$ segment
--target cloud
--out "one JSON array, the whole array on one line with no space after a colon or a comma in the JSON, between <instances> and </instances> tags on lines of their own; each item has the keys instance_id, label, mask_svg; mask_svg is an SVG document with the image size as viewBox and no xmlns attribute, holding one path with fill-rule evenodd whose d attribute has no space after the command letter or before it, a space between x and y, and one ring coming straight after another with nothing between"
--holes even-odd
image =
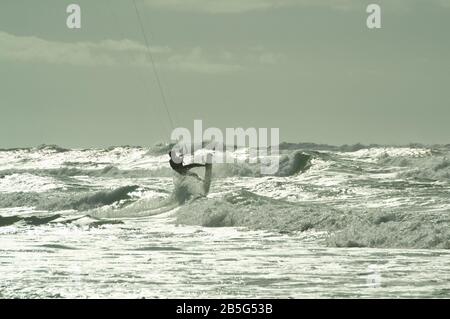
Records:
<instances>
[{"instance_id":1,"label":"cloud","mask_svg":"<svg viewBox=\"0 0 450 319\"><path fill-rule=\"evenodd\" d=\"M0 60L55 64L64 64L78 66L125 66L148 67L149 63L145 46L137 42L128 39L120 40L105 40L97 42L76 42L72 43L47 40L32 36L18 36L0 31ZM160 67L186 72L209 73L226 73L238 71L243 68L235 61L231 61L227 52L205 52L201 47L174 50L164 46L152 46L150 49Z\"/></svg>"},{"instance_id":2,"label":"cloud","mask_svg":"<svg viewBox=\"0 0 450 319\"><path fill-rule=\"evenodd\" d=\"M118 41L114 40L104 40L96 43L92 42L76 42L72 43L64 42L51 41L32 36L18 36L0 31L0 59L4 59L20 62L40 62L52 64L65 64L81 66L112 66L125 64L131 60L136 60L136 57L143 56L147 50L143 45L127 39ZM150 49L155 54L171 53L171 51L168 47L156 46Z\"/></svg>"},{"instance_id":3,"label":"cloud","mask_svg":"<svg viewBox=\"0 0 450 319\"><path fill-rule=\"evenodd\" d=\"M184 55L174 55L168 58L168 64L170 68L185 71L195 71L203 73L228 73L238 71L242 69L242 65L237 64L226 63L230 60L226 54L221 56L223 62L217 62L213 63L205 59L205 55L202 48L197 47L193 49L188 53Z\"/></svg>"}]
</instances>

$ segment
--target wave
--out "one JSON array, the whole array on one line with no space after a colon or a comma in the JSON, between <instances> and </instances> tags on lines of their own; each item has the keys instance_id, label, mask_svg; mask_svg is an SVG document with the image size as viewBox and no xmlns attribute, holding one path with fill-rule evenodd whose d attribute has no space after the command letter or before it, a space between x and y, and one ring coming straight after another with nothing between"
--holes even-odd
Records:
<instances>
[{"instance_id":1,"label":"wave","mask_svg":"<svg viewBox=\"0 0 450 319\"><path fill-rule=\"evenodd\" d=\"M54 215L42 216L20 216L14 215L5 217L0 215L0 227L10 226L13 225L18 224L30 226L37 226L51 224L71 224L81 226L87 226L90 228L96 228L104 225L113 224L122 224L122 221L113 220L99 219L89 216L84 215L75 217L65 217L59 213ZM58 248L56 247L48 247L51 248Z\"/></svg>"},{"instance_id":2,"label":"wave","mask_svg":"<svg viewBox=\"0 0 450 319\"><path fill-rule=\"evenodd\" d=\"M131 193L140 187L136 185L132 185L110 190L104 190L92 193L87 193L75 194L71 192L58 193L46 192L41 193L33 192L24 192L0 193L0 208L23 207L33 207L39 210L53 211L72 210L82 211L103 206L115 204L119 202L124 205L132 200Z\"/></svg>"},{"instance_id":3,"label":"wave","mask_svg":"<svg viewBox=\"0 0 450 319\"><path fill-rule=\"evenodd\" d=\"M0 178L10 175L17 174L31 174L39 176L51 176L57 178L84 176L94 177L129 178L158 177L171 177L175 174L168 164L166 166L150 169L144 169L140 168L134 169L120 169L113 165L108 165L102 168L96 169L85 169L67 166L51 169L12 169L0 171ZM307 170L310 166L313 155L297 151L289 154L283 154L280 158L280 164L278 172L273 175L277 176L291 176ZM248 177L261 177L261 164L252 164L245 162L239 163L225 164L214 164L213 173L213 177L231 177L235 176Z\"/></svg>"},{"instance_id":4,"label":"wave","mask_svg":"<svg viewBox=\"0 0 450 319\"><path fill-rule=\"evenodd\" d=\"M385 165L402 167L406 169L398 174L399 177L426 180L450 181L450 159L445 156L429 156L427 157L419 157L421 158L409 157L387 158L380 161L381 164Z\"/></svg>"},{"instance_id":5,"label":"wave","mask_svg":"<svg viewBox=\"0 0 450 319\"><path fill-rule=\"evenodd\" d=\"M50 211L69 210L74 210L83 211L102 206L109 205L122 201L131 199L129 194L139 188L139 186L134 185L132 186L127 186L108 191L102 191L91 194L74 196L67 198L52 200L46 203L42 203L36 207L39 209L42 209Z\"/></svg>"},{"instance_id":6,"label":"wave","mask_svg":"<svg viewBox=\"0 0 450 319\"><path fill-rule=\"evenodd\" d=\"M296 143L290 142L282 142L278 145L280 150L287 150L326 151L349 152L354 152L363 149L392 147L397 148L433 148L450 150L450 144L435 144L431 145L420 143L411 143L402 145L382 144L365 144L359 143L338 145L324 144L309 142L300 142ZM114 146L107 147L103 149L96 149L96 150L106 152L136 149L147 149L146 155L163 155L168 153L175 145L175 143L169 143L161 142L148 147L130 145ZM42 144L35 147L26 147L0 148L0 152L17 151L31 151L48 150L58 152L65 152L73 150L73 149L63 147L53 144ZM231 149L225 145L217 144L217 148ZM204 147L210 143L205 140L201 147ZM95 150L95 147L88 149L82 149L86 151ZM191 150L193 152L193 144Z\"/></svg>"},{"instance_id":7,"label":"wave","mask_svg":"<svg viewBox=\"0 0 450 319\"><path fill-rule=\"evenodd\" d=\"M10 216L4 217L0 215L0 227L9 226L19 222L23 222L27 225L31 225L36 226L49 223L50 222L61 217L61 215L57 214L59 215L53 215L45 217L31 216L27 217L19 216Z\"/></svg>"},{"instance_id":8,"label":"wave","mask_svg":"<svg viewBox=\"0 0 450 319\"><path fill-rule=\"evenodd\" d=\"M98 218L127 218L146 217L156 215L170 211L190 201L204 196L203 183L192 177L188 176L180 176L178 177L174 177L174 188L170 196L165 198L151 199L141 199L126 206L120 207L114 207L110 206L97 209L88 212L89 215Z\"/></svg>"},{"instance_id":9,"label":"wave","mask_svg":"<svg viewBox=\"0 0 450 319\"><path fill-rule=\"evenodd\" d=\"M110 208L111 210L120 209L136 201L136 198L129 195L141 187L137 185L132 185L110 190L104 190L92 193L88 192L79 193L69 192L20 192L4 193L0 192L0 208L23 207L32 207L38 210L53 211L63 211L67 210L88 211L105 206L115 206ZM180 205L194 198L203 196L203 183L194 178L186 176L174 176L174 189L169 199L154 205L144 200L138 203L129 210L136 210L131 215L135 215L140 211L145 210L158 209L164 206L173 206L172 204ZM171 191L160 189L160 193L168 193ZM129 215L125 211L124 216Z\"/></svg>"},{"instance_id":10,"label":"wave","mask_svg":"<svg viewBox=\"0 0 450 319\"><path fill-rule=\"evenodd\" d=\"M55 180L54 178L47 176L38 176L33 174L27 173L22 173L18 174L15 173L11 174L6 175L0 174L0 192L46 192L51 190L60 189L64 188L64 184Z\"/></svg>"},{"instance_id":11,"label":"wave","mask_svg":"<svg viewBox=\"0 0 450 319\"><path fill-rule=\"evenodd\" d=\"M70 151L70 149L64 148L57 145L52 144L50 145L46 144L42 144L35 147L26 147L6 148L7 149L1 148L0 150L1 152L5 152L22 151L38 151L45 150L49 151L60 152L60 153Z\"/></svg>"},{"instance_id":12,"label":"wave","mask_svg":"<svg viewBox=\"0 0 450 319\"><path fill-rule=\"evenodd\" d=\"M329 246L342 247L378 247L401 248L437 248L450 249L450 212L429 213L425 215L415 213L382 211L378 210L358 211L349 211L334 209L323 204L299 203L293 203L269 198L245 191L228 194L221 198L198 200L183 206L177 211L176 222L180 224L195 225L207 227L245 227L256 230L260 229L285 233L292 233L310 230L323 231L328 234L324 240Z\"/></svg>"},{"instance_id":13,"label":"wave","mask_svg":"<svg viewBox=\"0 0 450 319\"><path fill-rule=\"evenodd\" d=\"M435 180L450 181L450 160L446 159L435 160L434 163L429 163L428 162L426 166L418 167L412 170L398 174L402 177L418 179Z\"/></svg>"},{"instance_id":14,"label":"wave","mask_svg":"<svg viewBox=\"0 0 450 319\"><path fill-rule=\"evenodd\" d=\"M280 159L280 166L276 176L283 176L285 177L295 175L299 173L307 170L311 165L312 155L307 154L300 152L296 152L290 155L286 155Z\"/></svg>"},{"instance_id":15,"label":"wave","mask_svg":"<svg viewBox=\"0 0 450 319\"><path fill-rule=\"evenodd\" d=\"M130 218L134 218L147 217L164 213L168 212L178 207L180 205L170 197L171 198L159 199L142 199L123 207L111 207L111 206L94 209L87 212L88 216L100 219L111 218L115 219Z\"/></svg>"},{"instance_id":16,"label":"wave","mask_svg":"<svg viewBox=\"0 0 450 319\"><path fill-rule=\"evenodd\" d=\"M52 144L52 145L43 144L36 147L35 150L40 150L53 151L57 153L62 153L70 151L70 149L64 148L57 145Z\"/></svg>"},{"instance_id":17,"label":"wave","mask_svg":"<svg viewBox=\"0 0 450 319\"><path fill-rule=\"evenodd\" d=\"M295 175L304 172L310 168L313 155L298 151L288 154L284 154L280 156L278 171L273 175L275 176L286 177ZM236 176L243 177L262 177L261 170L261 164L256 162L256 164L244 162L237 162L239 163L219 164L213 164L213 176L217 178L230 177Z\"/></svg>"},{"instance_id":18,"label":"wave","mask_svg":"<svg viewBox=\"0 0 450 319\"><path fill-rule=\"evenodd\" d=\"M70 167L64 167L53 169L12 169L0 171L0 178L4 178L9 175L18 174L32 174L38 176L49 176L57 178L61 178L83 176L93 177L128 178L158 177L170 177L174 174L172 169L163 167L151 170L145 169L132 169L128 170L124 169L120 169L113 165L109 165L99 169L85 169Z\"/></svg>"},{"instance_id":19,"label":"wave","mask_svg":"<svg viewBox=\"0 0 450 319\"><path fill-rule=\"evenodd\" d=\"M381 144L361 144L363 143L349 144L337 145L321 144L304 142L300 143L282 142L279 146L280 150L295 150L318 151L347 152L354 152L366 149L379 148L394 148L427 149L437 149L450 150L450 144L438 144L430 145L419 143L411 143L403 145Z\"/></svg>"},{"instance_id":20,"label":"wave","mask_svg":"<svg viewBox=\"0 0 450 319\"><path fill-rule=\"evenodd\" d=\"M23 207L36 207L41 203L47 200L49 195L46 193L26 192L22 192L4 193L0 192L0 208Z\"/></svg>"},{"instance_id":21,"label":"wave","mask_svg":"<svg viewBox=\"0 0 450 319\"><path fill-rule=\"evenodd\" d=\"M306 143L307 142L300 143L296 143L282 142L279 146L280 150L297 150L320 151L324 151L347 152L352 152L357 151L362 149L366 149L376 147L382 147L382 145L376 144L365 145L360 143L349 145L345 144L340 146L326 144Z\"/></svg>"}]
</instances>

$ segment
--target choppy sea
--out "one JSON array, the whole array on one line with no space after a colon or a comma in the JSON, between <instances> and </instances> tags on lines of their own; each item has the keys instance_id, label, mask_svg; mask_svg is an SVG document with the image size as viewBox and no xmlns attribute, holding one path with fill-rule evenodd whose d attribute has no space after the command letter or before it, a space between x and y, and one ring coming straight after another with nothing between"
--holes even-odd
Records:
<instances>
[{"instance_id":1,"label":"choppy sea","mask_svg":"<svg viewBox=\"0 0 450 319\"><path fill-rule=\"evenodd\" d=\"M113 147L106 149L66 149L54 146L0 150L0 298L241 298L341 298L350 297L377 298L400 297L450 298L450 145L371 146L359 145L337 147L324 145L283 143L280 147L280 170L272 176L261 175L259 166L244 161L249 155L249 149L238 149L234 153L236 164L213 164L213 178L209 194L205 197L196 196L198 180L177 177L168 164L167 147ZM202 177L200 168L194 170Z\"/></svg>"}]
</instances>

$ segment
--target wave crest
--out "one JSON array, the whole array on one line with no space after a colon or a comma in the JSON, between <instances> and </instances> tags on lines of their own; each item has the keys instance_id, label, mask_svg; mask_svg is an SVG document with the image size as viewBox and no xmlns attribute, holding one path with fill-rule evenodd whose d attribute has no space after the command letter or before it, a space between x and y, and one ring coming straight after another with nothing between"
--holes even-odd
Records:
<instances>
[{"instance_id":1,"label":"wave crest","mask_svg":"<svg viewBox=\"0 0 450 319\"><path fill-rule=\"evenodd\" d=\"M322 204L302 203L292 203L281 200L276 200L245 191L227 194L222 198L195 201L181 207L176 216L176 223L209 227L242 227L287 233L302 232L308 230L324 231L328 234L324 240L329 246L342 247L378 247L401 248L437 248L450 249L450 212L436 212L425 215L403 212L383 212L379 210L355 211L338 210Z\"/></svg>"},{"instance_id":2,"label":"wave crest","mask_svg":"<svg viewBox=\"0 0 450 319\"><path fill-rule=\"evenodd\" d=\"M66 210L74 210L83 211L102 206L109 205L116 203L123 200L127 200L131 198L129 194L130 193L136 190L139 186L134 185L132 186L128 186L122 187L109 191L101 191L93 194L83 195L81 196L54 200L44 204L39 205L37 209L43 209L51 211Z\"/></svg>"}]
</instances>

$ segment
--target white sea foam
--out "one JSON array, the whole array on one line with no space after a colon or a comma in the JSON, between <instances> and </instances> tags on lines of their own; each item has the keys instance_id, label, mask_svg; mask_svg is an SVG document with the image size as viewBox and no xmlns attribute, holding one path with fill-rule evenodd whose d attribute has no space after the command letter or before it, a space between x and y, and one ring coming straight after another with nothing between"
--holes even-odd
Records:
<instances>
[{"instance_id":1,"label":"white sea foam","mask_svg":"<svg viewBox=\"0 0 450 319\"><path fill-rule=\"evenodd\" d=\"M363 149L353 152L349 152L343 153L343 157L344 156L356 159L363 161L371 162L375 162L381 158L392 157L418 157L429 156L432 154L430 149L411 148L405 147L376 147L374 148L369 148Z\"/></svg>"},{"instance_id":2,"label":"white sea foam","mask_svg":"<svg viewBox=\"0 0 450 319\"><path fill-rule=\"evenodd\" d=\"M24 174L14 174L5 176L0 179L0 192L46 192L55 189L64 189L65 185L53 179L55 178L38 176L26 173Z\"/></svg>"},{"instance_id":3,"label":"white sea foam","mask_svg":"<svg viewBox=\"0 0 450 319\"><path fill-rule=\"evenodd\" d=\"M3 284L0 288L0 296L9 298L22 297L282 297L440 297L448 295L450 213L449 153L447 149L378 147L370 148L362 146L320 150L319 145L310 150L295 146L281 150L281 173L262 177L257 163L213 164L214 177L211 190L207 197L194 199L197 185L177 181L168 165L165 147L157 151L146 148L118 147L105 150L66 150L55 147L42 147L37 149L0 151L0 257ZM367 286L368 270L375 266L381 277L381 285L377 290ZM249 151L243 148L232 154L236 159L247 159ZM202 177L202 169L195 170ZM187 164L194 159L186 157Z\"/></svg>"}]
</instances>

